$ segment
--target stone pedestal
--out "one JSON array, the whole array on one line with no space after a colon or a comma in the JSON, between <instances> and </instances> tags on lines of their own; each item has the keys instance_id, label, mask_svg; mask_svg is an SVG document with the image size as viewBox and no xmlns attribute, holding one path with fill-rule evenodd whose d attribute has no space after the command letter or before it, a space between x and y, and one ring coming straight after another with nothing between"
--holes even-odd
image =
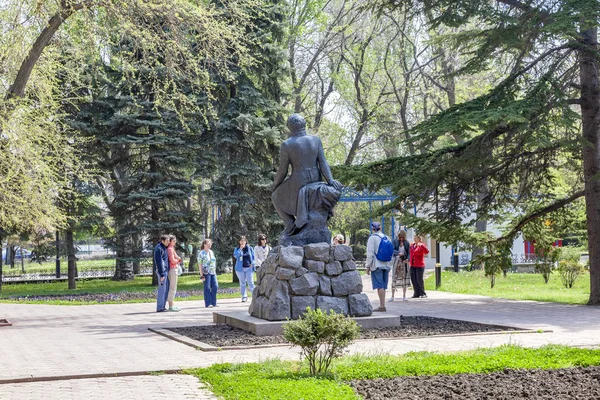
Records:
<instances>
[{"instance_id":1,"label":"stone pedestal","mask_svg":"<svg viewBox=\"0 0 600 400\"><path fill-rule=\"evenodd\" d=\"M362 294L362 281L352 257L352 248L344 245L332 246L327 243L316 243L303 246L279 246L273 249L258 271L256 285L249 310L251 316L271 321L297 319L305 312L307 307L333 311L355 317L364 317L372 314L372 307L366 294Z\"/></svg>"}]
</instances>

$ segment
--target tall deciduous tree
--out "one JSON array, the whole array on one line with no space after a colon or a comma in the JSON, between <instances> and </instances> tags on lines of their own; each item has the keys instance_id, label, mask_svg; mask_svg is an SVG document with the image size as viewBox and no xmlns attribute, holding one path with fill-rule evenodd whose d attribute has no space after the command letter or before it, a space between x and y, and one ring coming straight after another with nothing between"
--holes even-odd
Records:
<instances>
[{"instance_id":1,"label":"tall deciduous tree","mask_svg":"<svg viewBox=\"0 0 600 400\"><path fill-rule=\"evenodd\" d=\"M0 15L4 27L0 43L0 61L4 85L0 93L0 153L6 156L0 158L0 226L25 231L34 225L50 227L66 221L56 201L60 188L68 184L61 172L65 163L77 164L77 156L72 152L66 137L61 134L60 93L55 76L65 55L82 61L70 71L75 74L91 60L108 56L106 49L120 39L115 31L134 39L136 50L140 50L146 65L151 65L161 56L172 69L193 68L206 90L210 81L205 65L226 72L229 59L234 57L240 62L251 62L245 51L245 38L239 34L245 31L246 14L241 11L255 5L255 0L228 3L229 13L227 19L221 17L223 13L205 2L190 2L186 0L136 0L114 1L79 0L43 1L24 0L5 4ZM156 100L162 102L162 94L173 88L172 81L154 81ZM65 39L74 46L61 55L58 48ZM185 95L177 100L185 104Z\"/></svg>"},{"instance_id":2,"label":"tall deciduous tree","mask_svg":"<svg viewBox=\"0 0 600 400\"><path fill-rule=\"evenodd\" d=\"M485 245L489 254L503 254L523 227L536 219L558 211L581 197L585 196L590 263L591 290L589 304L600 304L600 179L600 110L598 28L600 17L600 3L594 0L545 2L541 1L499 0L493 2L429 0L419 4L432 14L432 25L462 28L459 32L445 36L444 45L468 55L457 75L489 69L490 60L502 58L511 61L514 67L506 69L502 82L480 97L451 107L414 128L413 132L423 146L434 144L449 135L467 133L470 139L461 144L451 145L411 158L394 158L362 167L342 169L347 182L375 187L391 186L399 196L399 201L410 200L430 209L430 219L414 219L416 225L451 242L468 241ZM582 180L573 180L568 191L560 197L550 190L556 183L555 170L572 167L570 160L582 160ZM505 226L505 233L499 237L473 233L474 222L462 222L475 215ZM476 199L484 180L490 189L483 199ZM437 213L430 205L438 201ZM468 23L474 20L479 22L475 27ZM395 2L386 2L388 6L395 7ZM398 171L407 171L403 178Z\"/></svg>"}]
</instances>

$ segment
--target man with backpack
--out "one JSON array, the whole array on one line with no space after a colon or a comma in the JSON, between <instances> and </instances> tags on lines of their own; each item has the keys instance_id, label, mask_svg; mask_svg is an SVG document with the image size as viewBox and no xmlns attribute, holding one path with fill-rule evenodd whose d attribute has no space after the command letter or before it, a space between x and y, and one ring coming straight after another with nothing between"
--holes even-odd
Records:
<instances>
[{"instance_id":1,"label":"man with backpack","mask_svg":"<svg viewBox=\"0 0 600 400\"><path fill-rule=\"evenodd\" d=\"M381 224L377 222L371 223L372 234L369 238L367 244L367 257L366 262L367 274L371 276L373 290L377 290L380 306L373 311L386 312L385 301L385 292L388 285L389 273L392 266L392 261L394 250L392 241L386 235L381 232Z\"/></svg>"}]
</instances>

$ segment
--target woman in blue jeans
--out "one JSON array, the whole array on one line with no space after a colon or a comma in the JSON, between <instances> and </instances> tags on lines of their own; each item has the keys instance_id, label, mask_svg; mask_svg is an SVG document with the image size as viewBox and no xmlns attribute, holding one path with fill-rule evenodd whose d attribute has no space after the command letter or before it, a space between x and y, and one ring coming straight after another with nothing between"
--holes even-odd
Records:
<instances>
[{"instance_id":1,"label":"woman in blue jeans","mask_svg":"<svg viewBox=\"0 0 600 400\"><path fill-rule=\"evenodd\" d=\"M200 278L204 283L204 295L205 305L208 309L217 306L216 302L217 298L218 284L216 272L216 259L212 250L211 251L212 243L211 239L205 239L202 243L201 250L198 254L198 261L200 272Z\"/></svg>"},{"instance_id":2,"label":"woman in blue jeans","mask_svg":"<svg viewBox=\"0 0 600 400\"><path fill-rule=\"evenodd\" d=\"M247 244L247 240L245 236L241 236L239 240L239 247L236 248L233 255L236 260L235 271L239 279L242 298L242 302L246 302L248 298L246 288L247 283L251 293L254 289L254 253L252 248Z\"/></svg>"}]
</instances>

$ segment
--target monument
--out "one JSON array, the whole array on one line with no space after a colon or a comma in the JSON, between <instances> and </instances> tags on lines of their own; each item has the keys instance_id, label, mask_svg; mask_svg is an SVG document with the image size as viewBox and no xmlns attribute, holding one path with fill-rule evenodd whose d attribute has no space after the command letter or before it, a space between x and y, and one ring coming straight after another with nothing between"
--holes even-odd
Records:
<instances>
[{"instance_id":1,"label":"monument","mask_svg":"<svg viewBox=\"0 0 600 400\"><path fill-rule=\"evenodd\" d=\"M316 136L307 134L306 129L306 123L303 117L298 114L292 114L288 119L289 138L280 145L280 164L274 180L272 198L273 204L286 226L280 236L279 244L283 246L295 245L300 246L312 243L331 242L331 233L327 227L327 222L332 215L333 209L340 197L342 186L340 182L334 180L328 163L325 158L323 147L320 139ZM287 176L290 165L292 174Z\"/></svg>"},{"instance_id":2,"label":"monument","mask_svg":"<svg viewBox=\"0 0 600 400\"><path fill-rule=\"evenodd\" d=\"M365 317L372 315L372 307L367 296L362 293L362 281L352 257L352 249L345 245L331 246L331 233L327 227L327 222L332 215L334 207L340 198L342 185L334 179L325 157L321 140L316 136L307 134L305 119L297 113L288 118L289 138L282 143L280 151L280 165L274 180L272 202L286 226L280 236L280 246L274 248L257 273L257 283L249 310L251 316L272 321L296 319L304 313L307 307L333 311L356 317ZM288 176L290 165L292 173Z\"/></svg>"}]
</instances>

